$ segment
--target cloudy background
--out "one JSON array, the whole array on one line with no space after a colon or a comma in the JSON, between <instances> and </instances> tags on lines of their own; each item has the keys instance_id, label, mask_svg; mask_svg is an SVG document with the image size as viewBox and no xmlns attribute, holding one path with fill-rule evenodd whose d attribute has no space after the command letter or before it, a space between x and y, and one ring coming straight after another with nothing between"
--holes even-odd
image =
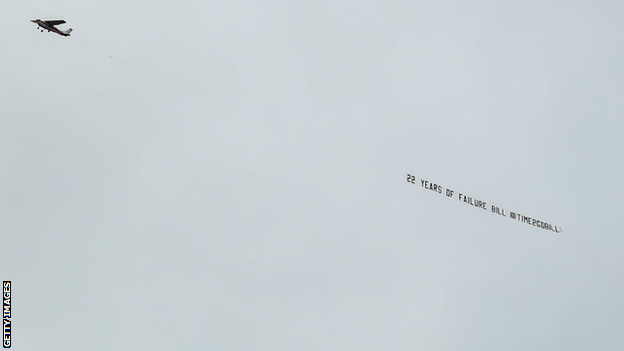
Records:
<instances>
[{"instance_id":1,"label":"cloudy background","mask_svg":"<svg viewBox=\"0 0 624 351\"><path fill-rule=\"evenodd\" d=\"M620 350L624 348L624 240L621 223L624 168L624 70L623 6L621 2L530 1L502 4L491 1L310 1L306 2L234 0L228 2L117 0L76 2L75 0L0 2L0 278L13 282L13 349L22 350ZM562 227L565 232L557 234L489 213L406 182L406 173ZM30 19L65 18L74 30L70 38L37 31Z\"/></svg>"}]
</instances>

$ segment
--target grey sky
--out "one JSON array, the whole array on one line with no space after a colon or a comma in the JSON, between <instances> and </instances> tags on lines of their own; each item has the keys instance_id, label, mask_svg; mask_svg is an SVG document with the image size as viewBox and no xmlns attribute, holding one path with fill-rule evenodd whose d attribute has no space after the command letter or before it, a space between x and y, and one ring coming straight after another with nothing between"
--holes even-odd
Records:
<instances>
[{"instance_id":1,"label":"grey sky","mask_svg":"<svg viewBox=\"0 0 624 351\"><path fill-rule=\"evenodd\" d=\"M413 3L402 1L319 1L299 3L276 1L64 1L1 2L0 7L0 278L13 281L13 347L17 350L616 350L624 349L624 264L621 222L624 169L624 131L623 6L620 2L526 2L444 1ZM406 182L408 173L564 228L559 235L486 212ZM37 31L31 19L65 18L74 30L70 38Z\"/></svg>"}]
</instances>

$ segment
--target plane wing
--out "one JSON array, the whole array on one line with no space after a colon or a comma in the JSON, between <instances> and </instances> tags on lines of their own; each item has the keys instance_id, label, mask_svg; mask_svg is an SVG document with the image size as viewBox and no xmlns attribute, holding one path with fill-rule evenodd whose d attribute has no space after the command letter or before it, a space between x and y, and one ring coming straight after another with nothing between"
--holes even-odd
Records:
<instances>
[{"instance_id":1,"label":"plane wing","mask_svg":"<svg viewBox=\"0 0 624 351\"><path fill-rule=\"evenodd\" d=\"M47 20L43 22L45 22L50 25L53 26L66 23L66 21L64 20Z\"/></svg>"}]
</instances>

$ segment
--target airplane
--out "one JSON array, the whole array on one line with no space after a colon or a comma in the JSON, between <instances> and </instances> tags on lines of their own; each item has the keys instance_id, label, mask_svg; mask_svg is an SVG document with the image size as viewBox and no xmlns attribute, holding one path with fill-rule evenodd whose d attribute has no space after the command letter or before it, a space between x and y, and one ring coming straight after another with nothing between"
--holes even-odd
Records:
<instances>
[{"instance_id":1,"label":"airplane","mask_svg":"<svg viewBox=\"0 0 624 351\"><path fill-rule=\"evenodd\" d=\"M54 32L60 35L65 36L69 36L73 29L69 28L68 30L62 31L55 27L57 25L63 24L67 22L64 20L45 20L37 19L35 20L31 20L31 22L36 23L41 31L48 30L48 32Z\"/></svg>"}]
</instances>

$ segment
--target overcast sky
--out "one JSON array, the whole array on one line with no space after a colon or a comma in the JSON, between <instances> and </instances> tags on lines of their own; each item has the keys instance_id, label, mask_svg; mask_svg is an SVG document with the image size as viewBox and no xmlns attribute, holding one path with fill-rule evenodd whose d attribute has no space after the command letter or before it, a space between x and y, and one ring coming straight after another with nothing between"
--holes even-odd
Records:
<instances>
[{"instance_id":1,"label":"overcast sky","mask_svg":"<svg viewBox=\"0 0 624 351\"><path fill-rule=\"evenodd\" d=\"M624 350L624 238L621 224L624 194L624 70L624 4L620 1L518 1L512 4L489 1L307 1L43 1L0 2L0 279L13 281L13 349L27 350ZM60 29L74 28L71 37L39 32L30 19L67 19ZM511 210L564 228L560 234L510 219ZM422 187L421 178L455 191L453 199ZM457 200L458 192L488 203L487 211ZM507 218L490 212L491 203L505 209ZM416 185L406 182L407 173L417 176Z\"/></svg>"}]
</instances>

